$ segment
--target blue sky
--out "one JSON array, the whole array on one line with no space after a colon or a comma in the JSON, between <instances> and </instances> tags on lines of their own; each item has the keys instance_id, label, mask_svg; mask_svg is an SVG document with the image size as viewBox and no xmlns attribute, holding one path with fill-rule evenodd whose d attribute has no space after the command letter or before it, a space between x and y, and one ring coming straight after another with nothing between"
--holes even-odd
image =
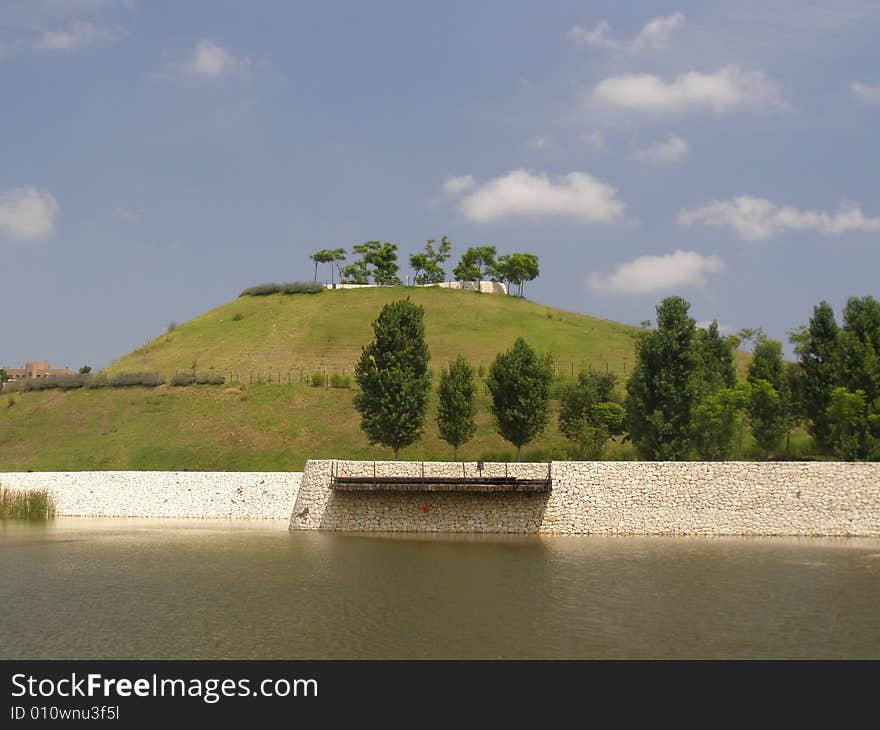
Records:
<instances>
[{"instance_id":1,"label":"blue sky","mask_svg":"<svg viewBox=\"0 0 880 730\"><path fill-rule=\"evenodd\" d=\"M428 239L449 235L457 255L470 245L495 244L500 252L531 251L540 254L542 274L526 291L536 301L632 323L651 318L658 299L675 292L691 300L693 316L732 328L760 326L777 339L807 320L815 303L826 298L839 310L849 295L880 295L880 149L875 138L880 122L880 5L876 2L488 2L174 2L157 0L5 0L0 5L0 83L2 90L0 181L0 366L47 359L57 366L104 365L164 331L168 321L182 322L262 281L311 279L310 251L379 239L399 244L402 262Z\"/></svg>"}]
</instances>

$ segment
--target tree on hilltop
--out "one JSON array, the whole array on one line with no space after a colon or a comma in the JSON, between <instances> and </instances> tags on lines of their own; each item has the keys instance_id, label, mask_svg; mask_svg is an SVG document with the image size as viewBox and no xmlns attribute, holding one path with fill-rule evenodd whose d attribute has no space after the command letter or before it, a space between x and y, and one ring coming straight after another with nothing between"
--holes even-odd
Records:
<instances>
[{"instance_id":1,"label":"tree on hilltop","mask_svg":"<svg viewBox=\"0 0 880 730\"><path fill-rule=\"evenodd\" d=\"M314 281L317 281L317 276L318 264L324 263L331 264L331 284L334 280L334 267L339 270L338 262L345 260L346 256L346 251L342 248L337 248L333 249L323 249L316 252L309 257L315 264Z\"/></svg>"},{"instance_id":2,"label":"tree on hilltop","mask_svg":"<svg viewBox=\"0 0 880 730\"><path fill-rule=\"evenodd\" d=\"M423 252L410 255L410 266L415 270L414 283L418 285L425 285L443 283L446 273L441 264L450 258L452 246L447 236L442 236L439 248L434 248L435 239L428 239Z\"/></svg>"},{"instance_id":3,"label":"tree on hilltop","mask_svg":"<svg viewBox=\"0 0 880 730\"><path fill-rule=\"evenodd\" d=\"M518 286L517 296L523 297L524 283L533 280L538 277L540 272L538 258L535 254L527 253L515 253L507 255L503 255L499 257L493 269L492 276L493 280L507 284L508 293L511 293L511 284Z\"/></svg>"},{"instance_id":4,"label":"tree on hilltop","mask_svg":"<svg viewBox=\"0 0 880 730\"><path fill-rule=\"evenodd\" d=\"M479 282L491 277L496 268L496 246L479 246L469 248L465 251L453 272L455 279L460 282L473 281L477 283L477 288L479 292Z\"/></svg>"},{"instance_id":5,"label":"tree on hilltop","mask_svg":"<svg viewBox=\"0 0 880 730\"><path fill-rule=\"evenodd\" d=\"M397 253L398 249L395 244L388 242L383 243L376 240L353 245L353 251L361 257L344 269L343 274L349 283L367 284L371 275L377 285L392 285L401 283L398 274Z\"/></svg>"}]
</instances>

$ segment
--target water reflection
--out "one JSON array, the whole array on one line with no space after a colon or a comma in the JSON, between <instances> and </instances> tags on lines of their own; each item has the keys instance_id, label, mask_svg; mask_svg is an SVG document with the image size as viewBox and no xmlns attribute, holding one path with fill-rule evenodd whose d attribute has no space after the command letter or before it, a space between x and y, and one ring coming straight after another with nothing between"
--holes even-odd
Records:
<instances>
[{"instance_id":1,"label":"water reflection","mask_svg":"<svg viewBox=\"0 0 880 730\"><path fill-rule=\"evenodd\" d=\"M715 538L386 535L287 532L283 523L149 520L85 520L66 518L44 527L5 522L0 529L0 658L379 658L880 657L880 540Z\"/></svg>"}]
</instances>

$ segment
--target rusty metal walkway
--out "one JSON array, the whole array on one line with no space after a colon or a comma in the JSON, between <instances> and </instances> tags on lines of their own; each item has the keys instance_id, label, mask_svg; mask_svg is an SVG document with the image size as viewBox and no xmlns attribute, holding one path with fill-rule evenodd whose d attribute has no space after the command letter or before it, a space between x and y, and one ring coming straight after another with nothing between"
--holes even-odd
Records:
<instances>
[{"instance_id":1,"label":"rusty metal walkway","mask_svg":"<svg viewBox=\"0 0 880 730\"><path fill-rule=\"evenodd\" d=\"M462 476L433 476L424 474L424 462L421 466L422 476L413 476L379 475L374 462L372 476L341 476L337 474L334 465L331 475L331 488L336 491L352 492L357 491L439 492L548 492L552 490L551 464L547 465L547 478L521 478L513 476L467 476L462 463ZM477 470L482 473L482 461Z\"/></svg>"}]
</instances>

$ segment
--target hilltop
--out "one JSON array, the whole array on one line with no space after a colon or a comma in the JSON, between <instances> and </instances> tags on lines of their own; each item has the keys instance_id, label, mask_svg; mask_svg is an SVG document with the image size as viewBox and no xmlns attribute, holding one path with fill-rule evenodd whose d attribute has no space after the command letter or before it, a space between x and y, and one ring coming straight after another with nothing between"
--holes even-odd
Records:
<instances>
[{"instance_id":1,"label":"hilltop","mask_svg":"<svg viewBox=\"0 0 880 730\"><path fill-rule=\"evenodd\" d=\"M385 303L406 296L425 307L425 324L435 382L441 365L460 353L485 372L495 355L508 348L520 334L540 351L556 355L558 387L585 366L617 373L622 382L632 365L636 328L507 296L449 290L394 287L304 294L240 297L174 328L115 362L108 372L157 371L169 378L176 370L211 369L233 379L222 386L104 388L31 392L4 396L0 410L0 471L31 469L35 471L105 469L300 470L307 458L389 459L390 450L368 445L351 402L354 390L310 387L309 377L313 371L351 375L362 346L372 338L371 325ZM461 459L512 458L514 451L493 430L485 388L478 389L478 431L473 441L460 450ZM405 459L452 459L452 450L437 437L434 403L430 405L423 441L401 452ZM563 456L567 445L557 428L554 400L550 426L541 442L524 451L524 458L539 459Z\"/></svg>"}]
</instances>

